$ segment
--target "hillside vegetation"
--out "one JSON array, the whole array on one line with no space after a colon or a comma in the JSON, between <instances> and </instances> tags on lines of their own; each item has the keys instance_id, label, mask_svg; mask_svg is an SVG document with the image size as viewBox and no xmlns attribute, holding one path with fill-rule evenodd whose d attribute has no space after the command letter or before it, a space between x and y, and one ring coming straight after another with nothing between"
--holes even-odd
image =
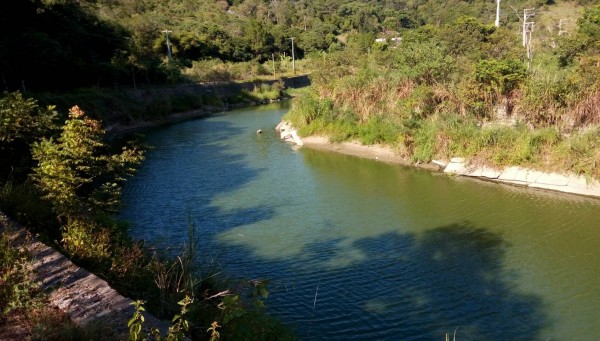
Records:
<instances>
[{"instance_id":1,"label":"hillside vegetation","mask_svg":"<svg viewBox=\"0 0 600 341\"><path fill-rule=\"evenodd\" d=\"M25 0L0 4L0 26L6 34L0 36L0 71L4 88L11 91L63 90L78 87L103 87L136 86L155 84L175 84L180 82L242 79L272 75L280 76L292 72L292 37L295 43L294 50L298 72L310 71L313 67L303 57L343 50L348 46L369 44L376 35L399 36L410 30L427 25L445 25L463 16L474 17L485 23L493 23L495 16L495 1L431 0L388 0L384 1L320 0L187 0L169 1L147 0ZM501 25L517 30L520 25L516 10L521 13L523 8L539 8L556 1L524 0L502 0ZM166 34L168 30L172 59L168 59ZM587 1L581 0L569 6L578 8ZM567 20L565 26L574 25L574 20Z\"/></svg>"},{"instance_id":2,"label":"hillside vegetation","mask_svg":"<svg viewBox=\"0 0 600 341\"><path fill-rule=\"evenodd\" d=\"M546 170L569 171L600 180L600 7L592 0L502 0L499 28L494 26L496 2L489 0L191 0L19 0L0 3L0 72L3 92L0 96L0 210L32 229L77 262L102 275L127 296L145 301L149 310L162 317L177 317L180 338L184 330L195 339L214 339L220 334L225 339L295 339L281 324L263 314L264 300L268 295L265 281L242 281L233 285L219 278L213 263L206 269L196 267L194 228L190 225L190 239L178 256L159 252L129 238L126 225L116 219L122 187L143 160L144 149L135 143L109 144L102 124L164 117L172 112L221 105L211 94L183 93L171 88L173 96L152 96L149 87L164 87L195 82L225 82L310 73L312 87L297 98L287 117L304 135L323 134L335 141L356 139L366 144L385 143L416 163L460 155L491 166L524 165ZM14 267L12 245L0 237L0 309L0 324L7 322L13 309L28 309L34 295L26 265ZM282 81L270 87L258 86L246 96L269 98L280 95ZM521 32L524 9L531 9L533 29L525 48ZM137 340L141 321L137 313L131 322ZM132 93L153 98L148 102L137 101ZM29 310L18 310L26 317Z\"/></svg>"},{"instance_id":3,"label":"hillside vegetation","mask_svg":"<svg viewBox=\"0 0 600 341\"><path fill-rule=\"evenodd\" d=\"M600 127L600 60L598 56L600 37L600 6L581 7L572 2L542 7L539 17L545 29L534 30L529 59L519 31L506 26L496 27L473 17L461 17L441 25L426 25L404 32L401 44L368 44L325 55L317 63L312 74L313 90L297 101L287 117L305 134L325 134L335 141L358 139L366 144L383 143L394 145L401 154L417 163L437 158L447 159L452 156L465 156L480 162L498 166L523 165L545 170L568 171L600 179ZM562 26L567 31L559 33L559 26L550 23L561 14L554 7L565 10L574 26Z\"/></svg>"}]
</instances>

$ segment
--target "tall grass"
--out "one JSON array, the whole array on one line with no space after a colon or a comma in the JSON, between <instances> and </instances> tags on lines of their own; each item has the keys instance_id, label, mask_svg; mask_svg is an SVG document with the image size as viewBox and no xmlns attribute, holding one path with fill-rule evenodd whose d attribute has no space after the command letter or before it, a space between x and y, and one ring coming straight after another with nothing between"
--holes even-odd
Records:
<instances>
[{"instance_id":1,"label":"tall grass","mask_svg":"<svg viewBox=\"0 0 600 341\"><path fill-rule=\"evenodd\" d=\"M193 61L192 66L182 70L184 77L193 82L228 82L251 81L263 79L270 79L282 77L289 77L294 75L291 57L278 57L273 60L262 63L256 61L240 62L226 62L216 59ZM308 60L297 60L295 63L297 75L310 71L310 65Z\"/></svg>"},{"instance_id":2,"label":"tall grass","mask_svg":"<svg viewBox=\"0 0 600 341\"><path fill-rule=\"evenodd\" d=\"M263 83L259 85L255 85L251 91L246 90L242 90L242 95L252 100L257 101L261 101L276 100L282 97L283 89L283 82L276 82L271 85Z\"/></svg>"},{"instance_id":3,"label":"tall grass","mask_svg":"<svg viewBox=\"0 0 600 341\"><path fill-rule=\"evenodd\" d=\"M300 135L326 135L334 142L356 140L366 144L384 143L393 147L407 159L419 163L438 158L447 159L453 156L465 156L477 162L498 166L521 165L545 170L574 172L595 177L599 175L597 136L594 128L583 129L600 123L600 84L597 77L599 70L597 60L591 57L569 67L560 66L557 57L550 53L537 53L529 71L509 53L505 59L487 59L482 62L470 61L468 56L448 56L443 43L435 42L439 37L433 37L431 42L405 41L402 49L391 51L374 50L369 55L358 56L349 51L327 55L315 62L320 66L311 76L313 88L296 99L285 118L298 128ZM425 46L426 50L413 55L408 52Z\"/></svg>"}]
</instances>

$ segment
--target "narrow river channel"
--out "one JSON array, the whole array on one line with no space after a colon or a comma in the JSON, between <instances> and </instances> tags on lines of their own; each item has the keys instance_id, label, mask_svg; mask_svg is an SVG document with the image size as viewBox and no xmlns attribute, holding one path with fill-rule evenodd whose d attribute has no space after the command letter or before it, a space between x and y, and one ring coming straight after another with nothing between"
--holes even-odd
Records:
<instances>
[{"instance_id":1,"label":"narrow river channel","mask_svg":"<svg viewBox=\"0 0 600 341\"><path fill-rule=\"evenodd\" d=\"M153 146L137 176L126 186L121 217L131 223L132 235L157 245L178 247L187 236L188 216L195 225L206 254L216 257L227 272L249 278L270 278L268 310L294 328L302 340L443 340L456 329L457 340L600 340L600 200L494 184L322 151L295 148L278 139L273 129L287 109L287 103L276 103L159 128L146 132L146 143Z\"/></svg>"}]
</instances>

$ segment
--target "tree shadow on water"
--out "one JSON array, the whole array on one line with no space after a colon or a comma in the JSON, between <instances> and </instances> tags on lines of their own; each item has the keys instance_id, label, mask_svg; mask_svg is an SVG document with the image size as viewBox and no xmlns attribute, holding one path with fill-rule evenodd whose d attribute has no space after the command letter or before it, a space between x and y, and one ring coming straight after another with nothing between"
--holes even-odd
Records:
<instances>
[{"instance_id":1,"label":"tree shadow on water","mask_svg":"<svg viewBox=\"0 0 600 341\"><path fill-rule=\"evenodd\" d=\"M355 241L354 246L367 256L364 260L320 274L318 296L315 310L309 321L297 321L300 337L308 339L329 339L360 340L367 339L400 340L444 340L446 332L452 335L456 328L456 340L535 340L541 338L541 332L549 324L541 297L519 292L514 281L519 274L503 269L503 260L509 246L498 234L463 223L459 223L432 229L418 235L391 233ZM303 294L311 297L316 295L312 286ZM327 264L327 259L319 260Z\"/></svg>"},{"instance_id":2,"label":"tree shadow on water","mask_svg":"<svg viewBox=\"0 0 600 341\"><path fill-rule=\"evenodd\" d=\"M146 162L125 190L124 201L127 205L122 211L121 217L134 223L134 233L137 237L150 241L155 244L176 245L185 240L187 236L187 228L190 218L198 230L198 235L207 236L244 224L248 224L269 219L274 215L274 208L262 205L252 205L225 211L214 205L215 198L235 191L257 178L263 169L249 166L245 160L246 156L233 146L226 143L228 139L248 133L228 122L217 118L191 121L150 131L145 142L154 147L149 150Z\"/></svg>"}]
</instances>

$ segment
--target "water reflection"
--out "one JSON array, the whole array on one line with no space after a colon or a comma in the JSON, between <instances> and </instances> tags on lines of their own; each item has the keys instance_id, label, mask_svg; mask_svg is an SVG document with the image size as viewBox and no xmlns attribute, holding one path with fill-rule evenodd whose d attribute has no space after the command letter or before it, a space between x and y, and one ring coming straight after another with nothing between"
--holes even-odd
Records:
<instances>
[{"instance_id":1,"label":"water reflection","mask_svg":"<svg viewBox=\"0 0 600 341\"><path fill-rule=\"evenodd\" d=\"M452 333L458 327L457 340L536 340L549 322L540 296L520 293L516 289L512 280L517 274L506 274L502 264L509 245L499 235L466 223L458 223L431 229L420 235L392 233L356 240L353 247L365 256L350 265L324 271L318 264L326 264L335 253L336 243L331 241L311 244L307 249L314 259L288 260L279 268L282 272L276 274L296 281L277 294L272 304L284 306L286 319L293 322L302 338L313 340L359 340L370 339L393 340L443 340L446 332ZM313 312L310 303L315 303Z\"/></svg>"},{"instance_id":2,"label":"water reflection","mask_svg":"<svg viewBox=\"0 0 600 341\"><path fill-rule=\"evenodd\" d=\"M202 227L200 234L218 230L227 230L240 225L255 223L273 218L274 211L272 207L261 205L250 205L228 211L213 205L214 197L235 191L255 179L262 170L258 167L249 167L245 161L246 155L232 148L222 141L244 134L244 130L217 116L207 120L193 121L186 125L174 125L149 131L146 143L152 147L147 154L147 161L131 181L125 191L123 201L130 206L135 206L135 212L124 208L122 218L135 221L134 226L145 226L134 231L136 236L162 246L179 245L186 236L188 217L192 217L193 222Z\"/></svg>"}]
</instances>

